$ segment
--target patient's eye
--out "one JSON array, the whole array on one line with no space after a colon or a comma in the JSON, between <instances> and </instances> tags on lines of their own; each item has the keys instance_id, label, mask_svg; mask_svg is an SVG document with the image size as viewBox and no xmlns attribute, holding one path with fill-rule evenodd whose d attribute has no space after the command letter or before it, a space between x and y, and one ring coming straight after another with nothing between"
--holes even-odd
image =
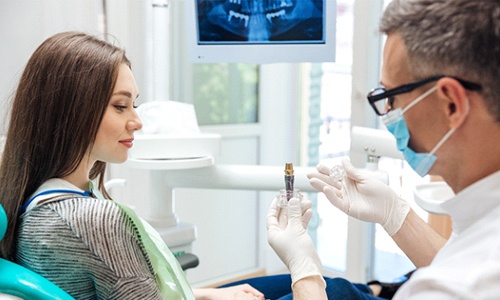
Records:
<instances>
[{"instance_id":1,"label":"patient's eye","mask_svg":"<svg viewBox=\"0 0 500 300\"><path fill-rule=\"evenodd\" d=\"M128 106L118 105L114 105L115 108L120 111L124 111L127 107Z\"/></svg>"}]
</instances>

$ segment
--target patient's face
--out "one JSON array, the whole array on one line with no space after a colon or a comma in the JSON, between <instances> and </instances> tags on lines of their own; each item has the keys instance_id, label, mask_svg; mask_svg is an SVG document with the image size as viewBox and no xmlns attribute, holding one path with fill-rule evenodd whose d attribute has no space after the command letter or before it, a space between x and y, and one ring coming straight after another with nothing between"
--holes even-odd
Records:
<instances>
[{"instance_id":1,"label":"patient's face","mask_svg":"<svg viewBox=\"0 0 500 300\"><path fill-rule=\"evenodd\" d=\"M119 72L114 90L110 99L97 134L95 143L91 153L91 160L113 163L121 163L127 160L128 155L128 151L133 145L134 132L142 128L142 124L136 111L134 105L139 93L135 79L130 69L126 64L122 64L119 68Z\"/></svg>"}]
</instances>

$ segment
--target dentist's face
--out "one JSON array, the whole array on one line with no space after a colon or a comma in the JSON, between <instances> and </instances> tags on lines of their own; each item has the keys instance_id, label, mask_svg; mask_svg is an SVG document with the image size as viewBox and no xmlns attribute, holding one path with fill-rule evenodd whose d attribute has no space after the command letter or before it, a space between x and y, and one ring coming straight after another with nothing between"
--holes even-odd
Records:
<instances>
[{"instance_id":1,"label":"dentist's face","mask_svg":"<svg viewBox=\"0 0 500 300\"><path fill-rule=\"evenodd\" d=\"M126 161L128 156L128 150L133 146L134 132L142 128L142 124L136 111L134 104L135 100L138 96L138 88L134 77L130 69L126 64L122 64L119 68L117 80L111 97L98 130L94 146L91 153L91 160L113 163L121 163Z\"/></svg>"},{"instance_id":2,"label":"dentist's face","mask_svg":"<svg viewBox=\"0 0 500 300\"><path fill-rule=\"evenodd\" d=\"M421 101L416 105L411 107L404 115L410 135L409 147L416 152L428 152L436 145L446 132L440 129L447 127L442 127L441 119L434 114L440 102L435 99L436 92L426 97L426 101ZM392 33L388 35L384 49L381 81L382 85L389 89L415 81L417 78L413 78L409 60L404 42L397 33ZM418 97L436 84L435 81L409 92L395 96L394 100L393 109L399 108L403 109Z\"/></svg>"}]
</instances>

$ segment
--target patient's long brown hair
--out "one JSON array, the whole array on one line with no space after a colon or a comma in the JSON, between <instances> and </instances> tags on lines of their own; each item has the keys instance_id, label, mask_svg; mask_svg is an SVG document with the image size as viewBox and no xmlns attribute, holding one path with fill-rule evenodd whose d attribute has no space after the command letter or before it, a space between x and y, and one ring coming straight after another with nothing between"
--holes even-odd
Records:
<instances>
[{"instance_id":1,"label":"patient's long brown hair","mask_svg":"<svg viewBox=\"0 0 500 300\"><path fill-rule=\"evenodd\" d=\"M5 146L0 164L0 202L8 215L8 230L0 245L0 255L4 258L15 261L17 221L20 207L35 190L45 181L51 178L59 178L71 174L77 167L88 150L92 147L101 121L116 82L119 65L123 63L130 65L124 51L102 40L81 32L63 32L50 37L41 44L30 58L21 77L13 102ZM98 179L101 191L109 197L102 183L106 166L104 162L97 162L91 171L91 179Z\"/></svg>"}]
</instances>

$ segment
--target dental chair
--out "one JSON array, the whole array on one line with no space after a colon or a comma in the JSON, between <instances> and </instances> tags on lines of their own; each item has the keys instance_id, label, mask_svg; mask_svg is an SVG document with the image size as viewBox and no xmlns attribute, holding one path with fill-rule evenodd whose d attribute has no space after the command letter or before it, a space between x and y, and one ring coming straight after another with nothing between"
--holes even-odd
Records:
<instances>
[{"instance_id":1,"label":"dental chair","mask_svg":"<svg viewBox=\"0 0 500 300\"><path fill-rule=\"evenodd\" d=\"M50 281L36 273L28 269L3 258L0 258L0 299L5 299L5 295L11 295L22 299L39 300L52 300L56 299L63 300L73 300L74 298ZM199 263L197 256L189 253L178 253L176 257L184 270L196 267ZM0 203L0 241L2 240L7 230L8 221L6 213ZM13 299L9 297L8 299Z\"/></svg>"}]
</instances>

